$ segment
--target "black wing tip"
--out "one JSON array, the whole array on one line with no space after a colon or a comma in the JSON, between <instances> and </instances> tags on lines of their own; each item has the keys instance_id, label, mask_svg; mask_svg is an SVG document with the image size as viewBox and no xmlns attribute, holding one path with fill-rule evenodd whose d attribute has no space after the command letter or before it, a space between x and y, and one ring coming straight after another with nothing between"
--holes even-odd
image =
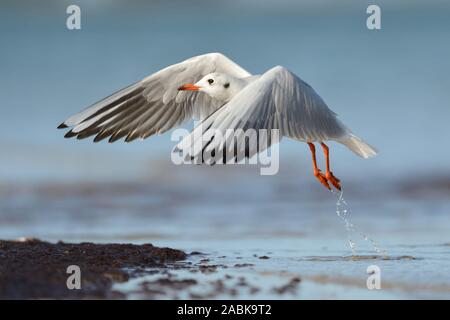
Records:
<instances>
[{"instance_id":1,"label":"black wing tip","mask_svg":"<svg viewBox=\"0 0 450 320\"><path fill-rule=\"evenodd\" d=\"M66 138L71 138L78 135L78 133L75 133L71 130L67 132L64 136Z\"/></svg>"},{"instance_id":2,"label":"black wing tip","mask_svg":"<svg viewBox=\"0 0 450 320\"><path fill-rule=\"evenodd\" d=\"M108 143L113 143L121 139L123 137L118 137L113 135L108 139Z\"/></svg>"},{"instance_id":3,"label":"black wing tip","mask_svg":"<svg viewBox=\"0 0 450 320\"><path fill-rule=\"evenodd\" d=\"M65 124L65 123L61 123L57 128L58 129L64 129L69 127Z\"/></svg>"},{"instance_id":4,"label":"black wing tip","mask_svg":"<svg viewBox=\"0 0 450 320\"><path fill-rule=\"evenodd\" d=\"M93 140L94 143L97 143L103 140L112 134L110 133L105 132L101 132L97 134Z\"/></svg>"}]
</instances>

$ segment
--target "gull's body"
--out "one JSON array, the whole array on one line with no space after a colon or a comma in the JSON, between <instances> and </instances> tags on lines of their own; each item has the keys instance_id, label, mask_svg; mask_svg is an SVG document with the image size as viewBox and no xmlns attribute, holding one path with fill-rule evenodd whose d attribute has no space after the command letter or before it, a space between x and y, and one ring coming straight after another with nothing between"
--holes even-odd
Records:
<instances>
[{"instance_id":1,"label":"gull's body","mask_svg":"<svg viewBox=\"0 0 450 320\"><path fill-rule=\"evenodd\" d=\"M203 121L193 132L201 130L200 136L208 134L208 130L247 129L278 129L280 135L308 143L313 156L314 172L319 181L329 188L328 181L340 190L339 180L333 176L329 168L328 148L323 142L332 140L343 144L359 156L367 158L376 154L375 150L352 133L350 129L344 125L310 86L284 67L277 66L260 75L252 75L241 67L220 53L212 53L195 57L163 69L132 85L119 91L71 117L62 124L59 128L73 127L65 136L81 139L95 135L94 142L107 138L112 142L124 138L128 142L138 138L146 138L154 134L161 134L193 118ZM316 166L314 142L322 143L327 160L327 170L324 176ZM257 147L251 148L246 156L251 157L262 150ZM185 146L193 143L185 139L178 146Z\"/></svg>"}]
</instances>

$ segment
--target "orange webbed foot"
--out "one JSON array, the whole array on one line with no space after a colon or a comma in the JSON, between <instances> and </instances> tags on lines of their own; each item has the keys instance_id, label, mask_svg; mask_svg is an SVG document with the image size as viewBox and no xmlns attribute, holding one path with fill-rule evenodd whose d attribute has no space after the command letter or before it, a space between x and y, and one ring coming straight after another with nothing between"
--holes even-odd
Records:
<instances>
[{"instance_id":1,"label":"orange webbed foot","mask_svg":"<svg viewBox=\"0 0 450 320\"><path fill-rule=\"evenodd\" d=\"M319 181L321 183L329 190L331 190L331 188L328 183L326 176L319 170L318 170L314 172L314 175Z\"/></svg>"},{"instance_id":2,"label":"orange webbed foot","mask_svg":"<svg viewBox=\"0 0 450 320\"><path fill-rule=\"evenodd\" d=\"M341 191L341 189L340 180L333 175L332 172L327 172L325 176L328 181L337 189L340 191Z\"/></svg>"}]
</instances>

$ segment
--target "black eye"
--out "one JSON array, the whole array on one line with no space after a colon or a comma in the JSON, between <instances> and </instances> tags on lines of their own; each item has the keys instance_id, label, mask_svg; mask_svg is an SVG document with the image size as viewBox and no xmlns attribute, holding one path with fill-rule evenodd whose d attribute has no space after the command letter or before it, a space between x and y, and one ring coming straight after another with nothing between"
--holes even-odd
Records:
<instances>
[{"instance_id":1,"label":"black eye","mask_svg":"<svg viewBox=\"0 0 450 320\"><path fill-rule=\"evenodd\" d=\"M207 80L209 84L211 84L215 81L213 79L209 79Z\"/></svg>"},{"instance_id":2,"label":"black eye","mask_svg":"<svg viewBox=\"0 0 450 320\"><path fill-rule=\"evenodd\" d=\"M226 83L225 85L224 83L224 88L228 88L230 85L230 83Z\"/></svg>"}]
</instances>

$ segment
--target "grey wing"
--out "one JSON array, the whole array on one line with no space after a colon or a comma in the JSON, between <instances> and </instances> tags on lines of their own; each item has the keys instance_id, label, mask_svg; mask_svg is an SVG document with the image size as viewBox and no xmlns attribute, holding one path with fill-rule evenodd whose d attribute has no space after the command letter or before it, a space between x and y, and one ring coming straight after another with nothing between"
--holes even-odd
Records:
<instances>
[{"instance_id":1,"label":"grey wing","mask_svg":"<svg viewBox=\"0 0 450 320\"><path fill-rule=\"evenodd\" d=\"M74 127L64 136L82 139L95 135L94 141L96 142L109 137L109 142L113 142L125 137L125 141L129 142L137 138L146 138L154 134L161 134L175 127L192 118L203 119L222 106L222 103L211 98L205 94L189 91L177 91L179 86L186 83L195 83L208 73L217 72L222 72L238 77L245 77L250 75L247 71L220 53L212 53L194 57L161 70L134 84L115 93L67 119L59 128Z\"/></svg>"},{"instance_id":2,"label":"grey wing","mask_svg":"<svg viewBox=\"0 0 450 320\"><path fill-rule=\"evenodd\" d=\"M347 129L343 123L338 119L336 114L332 111L312 87L286 68L278 66L270 70L270 75L267 77L273 81L271 102L273 107L279 118L281 134L290 138L297 140L309 142L333 140L338 139L347 133Z\"/></svg>"},{"instance_id":3,"label":"grey wing","mask_svg":"<svg viewBox=\"0 0 450 320\"><path fill-rule=\"evenodd\" d=\"M239 161L244 157L250 157L265 149L285 136L293 139L310 142L337 139L348 132L346 128L337 118L336 114L329 109L325 103L312 88L298 77L285 68L278 66L271 69L248 85L227 104L215 112L196 127L191 134L186 137L176 146L176 150L180 151L188 158L205 160L205 155L216 154L227 155L226 162L233 161ZM233 139L239 140L235 145L229 144L232 131L234 131ZM251 141L252 134L257 144L250 145L244 140ZM239 151L237 155L229 151L233 149ZM218 161L214 159L213 163L226 161ZM244 133L250 129L250 134ZM275 137L271 132L277 132Z\"/></svg>"}]
</instances>

